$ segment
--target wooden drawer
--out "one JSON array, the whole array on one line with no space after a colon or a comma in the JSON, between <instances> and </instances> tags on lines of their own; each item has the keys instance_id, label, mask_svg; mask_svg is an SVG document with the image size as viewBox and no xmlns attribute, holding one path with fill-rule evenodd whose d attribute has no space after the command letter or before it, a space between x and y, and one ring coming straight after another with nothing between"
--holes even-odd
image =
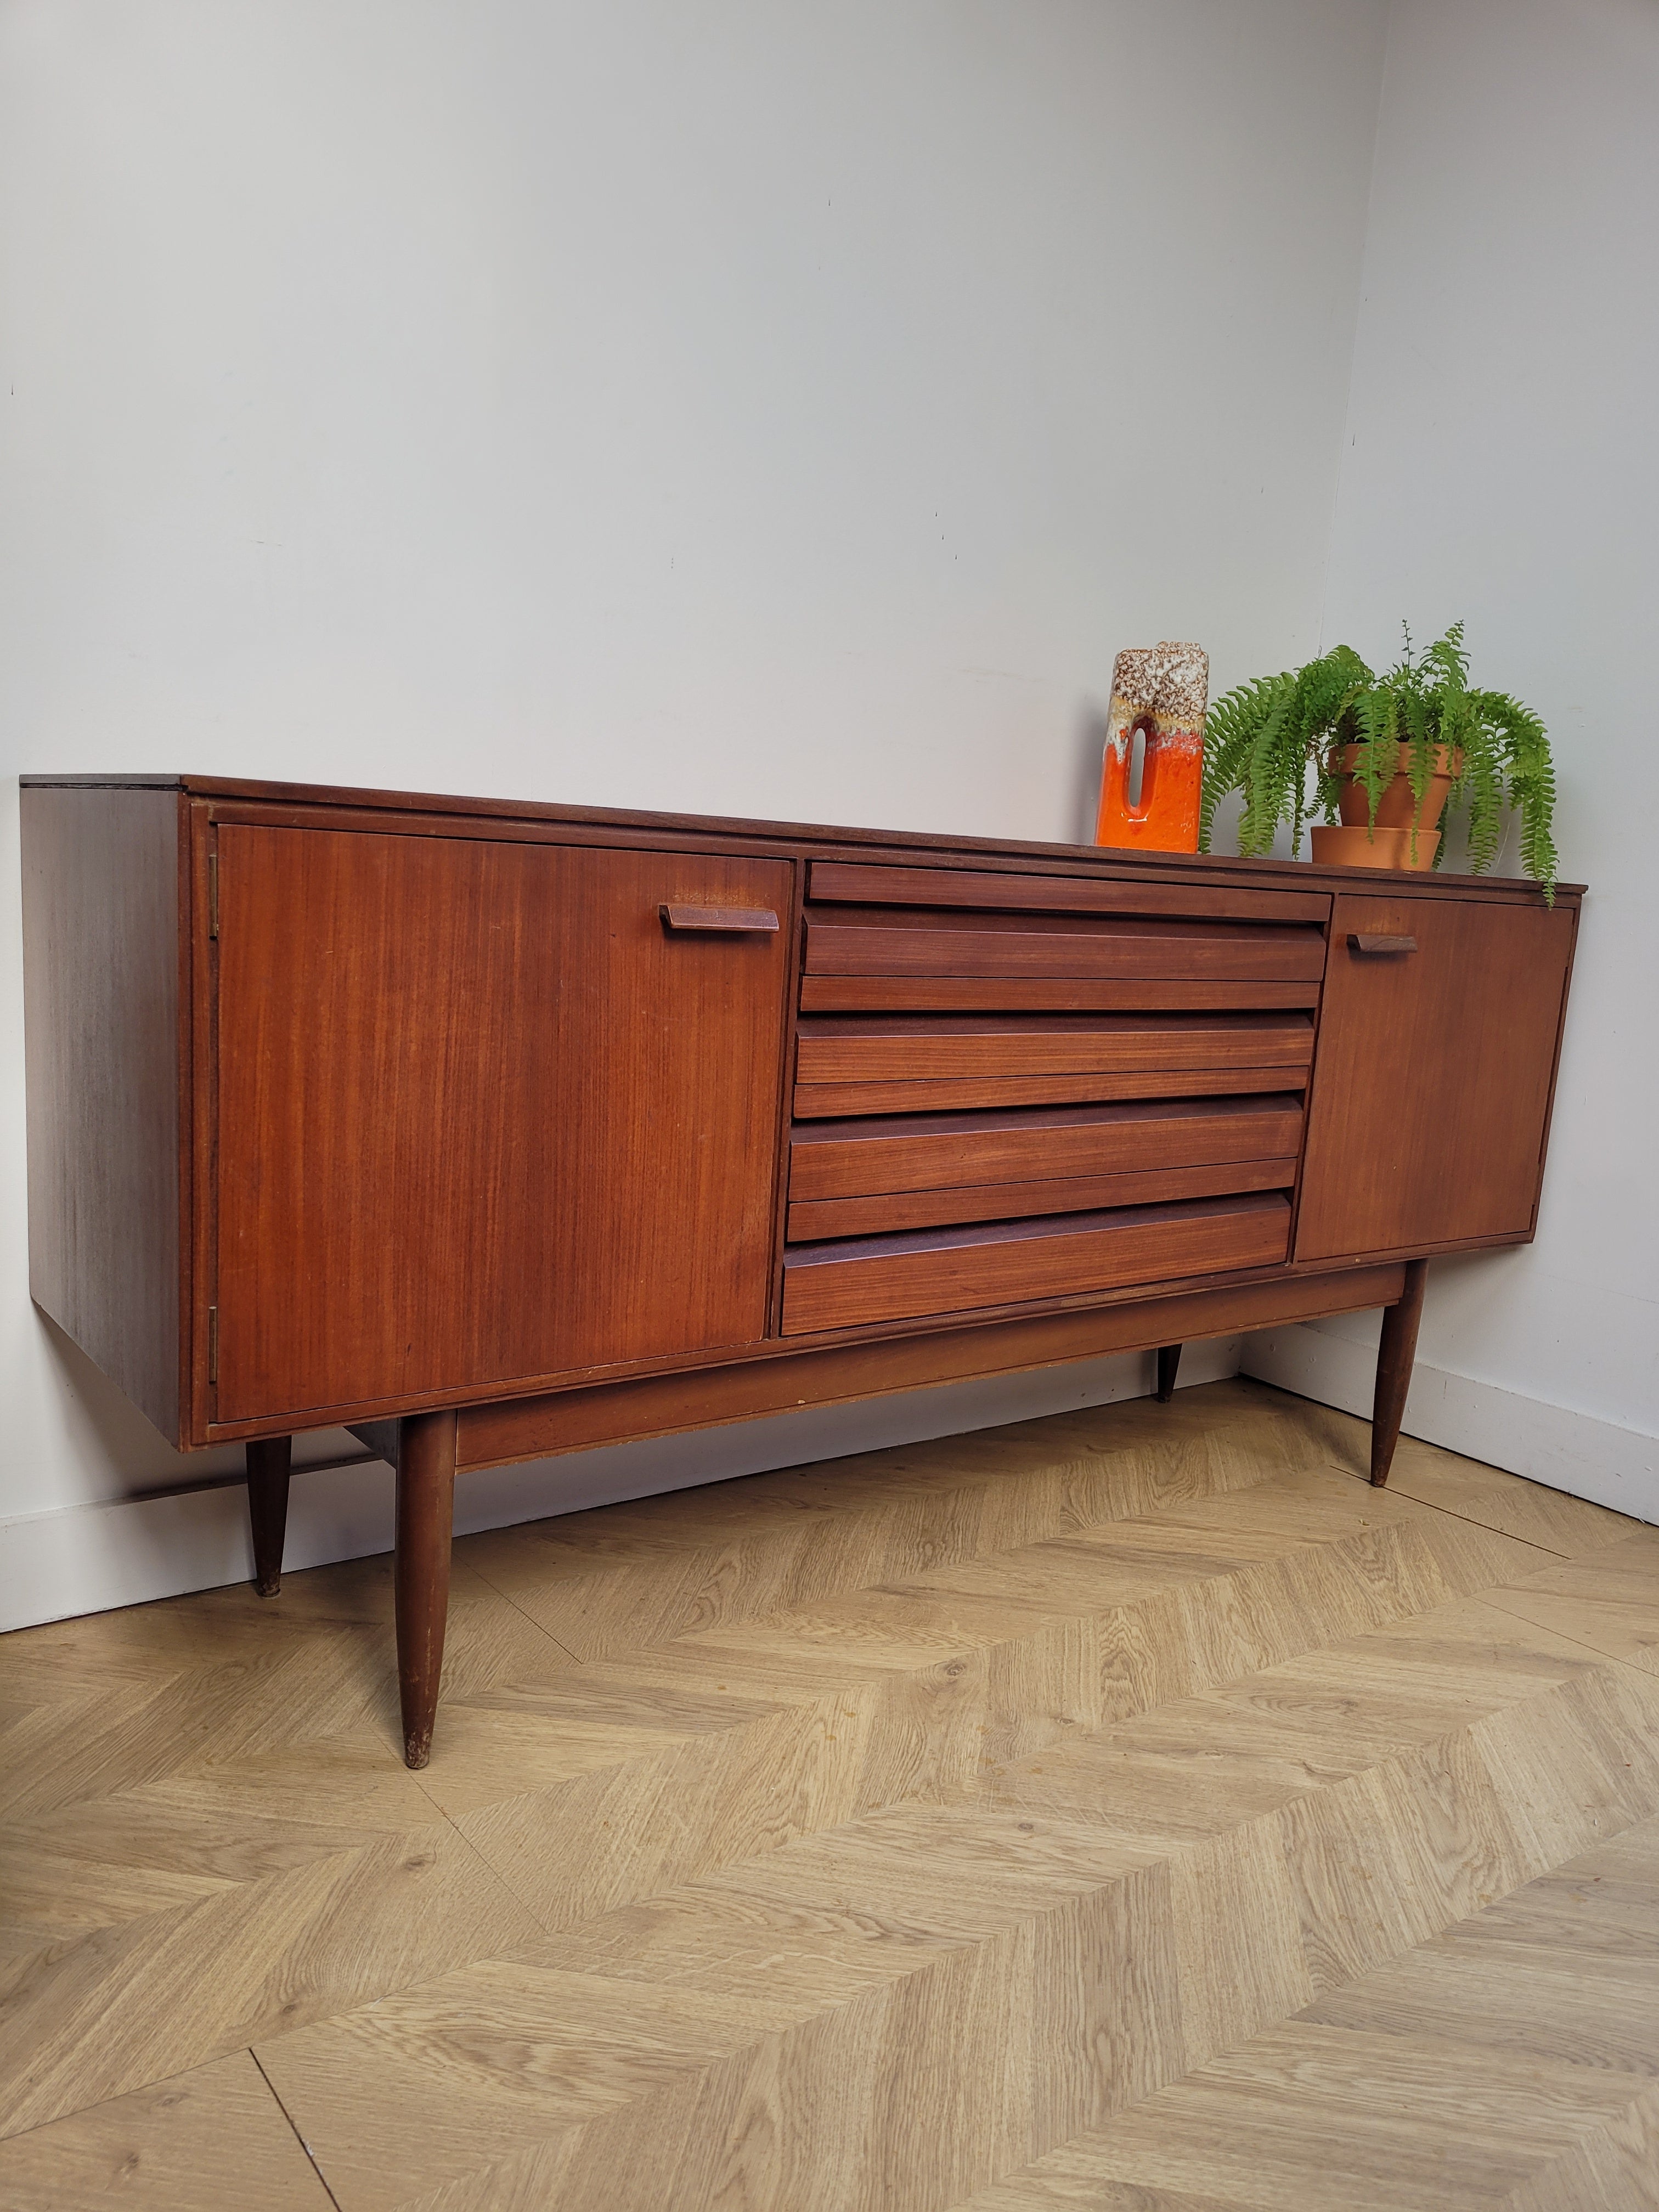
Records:
<instances>
[{"instance_id":1,"label":"wooden drawer","mask_svg":"<svg viewBox=\"0 0 1659 2212\"><path fill-rule=\"evenodd\" d=\"M1294 1153L1278 1158L1192 1167L1143 1170L1088 1176L991 1183L792 1203L788 1210L787 1236L792 1245L827 1239L889 1235L917 1228L1108 1209L1263 1189L1291 1189L1298 1165Z\"/></svg>"},{"instance_id":2,"label":"wooden drawer","mask_svg":"<svg viewBox=\"0 0 1659 2212\"><path fill-rule=\"evenodd\" d=\"M1296 1078L1292 1070L1272 1066L1259 1068L1125 1071L1080 1075L1060 1074L796 1085L793 1111L797 1120L866 1115L900 1115L935 1111L948 1114L1065 1103L1174 1098L1231 1093L1279 1091Z\"/></svg>"},{"instance_id":3,"label":"wooden drawer","mask_svg":"<svg viewBox=\"0 0 1659 2212\"><path fill-rule=\"evenodd\" d=\"M1109 878L1096 869L1086 876L815 861L810 870L809 896L813 902L987 910L1211 917L1260 922L1297 922L1322 926L1330 915L1328 893L1159 884Z\"/></svg>"},{"instance_id":4,"label":"wooden drawer","mask_svg":"<svg viewBox=\"0 0 1659 2212\"><path fill-rule=\"evenodd\" d=\"M792 1205L893 1193L1216 1165L1297 1155L1304 1121L1299 1097L1282 1094L1063 1108L1044 1111L883 1118L814 1124L793 1132L789 1191Z\"/></svg>"},{"instance_id":5,"label":"wooden drawer","mask_svg":"<svg viewBox=\"0 0 1659 2212\"><path fill-rule=\"evenodd\" d=\"M800 1119L823 1115L988 1109L1020 1103L1282 1089L1303 1081L1312 1054L1313 1025L1307 1014L1293 1010L1279 1013L1121 1015L1097 1017L886 1017L863 1020L806 1018L799 1023L794 1113Z\"/></svg>"},{"instance_id":6,"label":"wooden drawer","mask_svg":"<svg viewBox=\"0 0 1659 2212\"><path fill-rule=\"evenodd\" d=\"M784 1266L783 1332L787 1336L1103 1291L1114 1288L1279 1263L1285 1259L1291 1209L1285 1195L1272 1191L970 1228L941 1228L880 1239L830 1243L790 1253Z\"/></svg>"},{"instance_id":7,"label":"wooden drawer","mask_svg":"<svg viewBox=\"0 0 1659 2212\"><path fill-rule=\"evenodd\" d=\"M1306 1014L1291 1012L1281 1014L1041 1017L878 1018L866 1020L802 1019L799 1030L797 1074L801 1082L894 1081L941 1077L1093 1073L1140 1069L1264 1067L1304 1071L1312 1056L1313 1026Z\"/></svg>"},{"instance_id":8,"label":"wooden drawer","mask_svg":"<svg viewBox=\"0 0 1659 2212\"><path fill-rule=\"evenodd\" d=\"M1228 1010L1314 1008L1320 1000L1321 982L1192 978L1145 979L1104 976L873 975L807 974L802 976L799 1002L803 1013L940 1012L1041 1012Z\"/></svg>"},{"instance_id":9,"label":"wooden drawer","mask_svg":"<svg viewBox=\"0 0 1659 2212\"><path fill-rule=\"evenodd\" d=\"M1323 975L1323 932L1311 924L1261 924L1211 920L808 908L805 925L805 975L893 977L1315 982Z\"/></svg>"}]
</instances>

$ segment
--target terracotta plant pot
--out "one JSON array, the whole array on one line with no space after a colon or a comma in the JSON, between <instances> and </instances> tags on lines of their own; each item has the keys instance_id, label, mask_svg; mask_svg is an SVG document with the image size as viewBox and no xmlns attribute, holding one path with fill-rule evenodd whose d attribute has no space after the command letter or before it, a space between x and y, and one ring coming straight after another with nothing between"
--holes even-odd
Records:
<instances>
[{"instance_id":1,"label":"terracotta plant pot","mask_svg":"<svg viewBox=\"0 0 1659 2212\"><path fill-rule=\"evenodd\" d=\"M1440 841L1439 823L1453 779L1453 762L1447 748L1438 749L1435 770L1419 809L1411 787L1408 771L1409 747L1403 744L1399 746L1397 772L1379 799L1374 831L1370 824L1368 793L1352 776L1358 746L1348 745L1336 750L1333 764L1346 779L1340 799L1341 826L1317 827L1311 830L1314 861L1320 864L1425 870L1431 868ZM1416 823L1415 854L1412 853L1413 819Z\"/></svg>"},{"instance_id":2,"label":"terracotta plant pot","mask_svg":"<svg viewBox=\"0 0 1659 2212\"><path fill-rule=\"evenodd\" d=\"M1418 830L1415 859L1412 854L1412 830L1408 828L1378 828L1372 833L1364 824L1321 825L1311 828L1312 859L1316 865L1375 867L1395 869L1431 869L1440 840L1440 831Z\"/></svg>"}]
</instances>

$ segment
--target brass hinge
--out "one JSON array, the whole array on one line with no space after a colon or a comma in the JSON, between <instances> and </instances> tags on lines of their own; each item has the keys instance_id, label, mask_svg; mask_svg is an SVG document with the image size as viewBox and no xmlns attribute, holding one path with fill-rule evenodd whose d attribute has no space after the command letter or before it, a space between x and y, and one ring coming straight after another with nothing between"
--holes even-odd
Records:
<instances>
[{"instance_id":1,"label":"brass hinge","mask_svg":"<svg viewBox=\"0 0 1659 2212\"><path fill-rule=\"evenodd\" d=\"M219 1327L218 1308L216 1304L208 1309L208 1380L210 1385L216 1385L218 1380Z\"/></svg>"},{"instance_id":2,"label":"brass hinge","mask_svg":"<svg viewBox=\"0 0 1659 2212\"><path fill-rule=\"evenodd\" d=\"M208 937L216 940L219 935L219 870L217 852L210 852L207 857L208 883Z\"/></svg>"}]
</instances>

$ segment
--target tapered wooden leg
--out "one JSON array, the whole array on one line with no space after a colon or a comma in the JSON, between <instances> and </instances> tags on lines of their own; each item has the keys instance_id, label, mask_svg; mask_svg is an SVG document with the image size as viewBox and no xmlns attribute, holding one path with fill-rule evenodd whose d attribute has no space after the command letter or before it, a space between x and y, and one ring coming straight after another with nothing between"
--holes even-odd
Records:
<instances>
[{"instance_id":1,"label":"tapered wooden leg","mask_svg":"<svg viewBox=\"0 0 1659 2212\"><path fill-rule=\"evenodd\" d=\"M258 1594L267 1598L279 1594L291 1470L292 1437L283 1437L249 1441L246 1448L246 1478L255 1569L254 1583Z\"/></svg>"},{"instance_id":2,"label":"tapered wooden leg","mask_svg":"<svg viewBox=\"0 0 1659 2212\"><path fill-rule=\"evenodd\" d=\"M1376 1379L1372 1425L1370 1480L1375 1487L1386 1484L1399 1435L1412 1375L1425 1285L1427 1260L1420 1259L1406 1263L1404 1291L1399 1302L1384 1309Z\"/></svg>"},{"instance_id":3,"label":"tapered wooden leg","mask_svg":"<svg viewBox=\"0 0 1659 2212\"><path fill-rule=\"evenodd\" d=\"M450 1577L457 1415L451 1410L404 1417L400 1423L396 1484L395 1601L400 1697L406 1765L416 1770L428 1765L439 1692Z\"/></svg>"},{"instance_id":4,"label":"tapered wooden leg","mask_svg":"<svg viewBox=\"0 0 1659 2212\"><path fill-rule=\"evenodd\" d=\"M1159 1348L1158 1353L1158 1380L1156 1395L1159 1402L1167 1404L1172 1400L1182 1350L1181 1343Z\"/></svg>"}]
</instances>

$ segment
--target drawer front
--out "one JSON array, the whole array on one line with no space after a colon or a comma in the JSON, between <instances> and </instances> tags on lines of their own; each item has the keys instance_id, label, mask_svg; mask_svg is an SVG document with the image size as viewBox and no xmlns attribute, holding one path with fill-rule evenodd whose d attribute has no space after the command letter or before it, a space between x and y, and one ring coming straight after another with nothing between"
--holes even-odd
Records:
<instances>
[{"instance_id":1,"label":"drawer front","mask_svg":"<svg viewBox=\"0 0 1659 2212\"><path fill-rule=\"evenodd\" d=\"M807 975L934 978L1317 981L1324 968L1324 935L1312 925L1247 924L1216 920L970 915L810 908L806 919L805 969Z\"/></svg>"},{"instance_id":2,"label":"drawer front","mask_svg":"<svg viewBox=\"0 0 1659 2212\"><path fill-rule=\"evenodd\" d=\"M795 1130L791 1149L791 1204L962 1187L1222 1165L1297 1155L1304 1122L1300 1099L1292 1093L1073 1108L1023 1113L880 1118L812 1126Z\"/></svg>"},{"instance_id":3,"label":"drawer front","mask_svg":"<svg viewBox=\"0 0 1659 2212\"><path fill-rule=\"evenodd\" d=\"M1214 1010L1222 1011L1316 1007L1320 999L1318 979L1295 981L1182 977L1152 979L1113 976L1012 976L805 974L802 976L799 1003L803 1014L862 1012L897 1014L926 1012L1048 1012Z\"/></svg>"},{"instance_id":4,"label":"drawer front","mask_svg":"<svg viewBox=\"0 0 1659 2212\"><path fill-rule=\"evenodd\" d=\"M863 1237L881 1237L923 1227L1097 1211L1262 1189L1290 1190L1294 1185L1297 1160L1293 1153L1284 1157L1197 1167L1147 1170L1089 1176L980 1184L790 1204L787 1232L791 1243Z\"/></svg>"},{"instance_id":5,"label":"drawer front","mask_svg":"<svg viewBox=\"0 0 1659 2212\"><path fill-rule=\"evenodd\" d=\"M1084 1075L1052 1075L796 1085L793 1109L797 1121L862 1115L899 1115L933 1111L949 1114L1062 1103L1169 1098L1282 1090L1291 1074L1283 1067L1257 1068L1128 1071Z\"/></svg>"},{"instance_id":6,"label":"drawer front","mask_svg":"<svg viewBox=\"0 0 1659 2212\"><path fill-rule=\"evenodd\" d=\"M1324 893L1150 884L1143 880L1115 880L1096 871L1087 875L1013 872L817 861L810 867L809 896L815 902L1001 911L1216 917L1259 922L1287 921L1322 926L1330 913L1330 896Z\"/></svg>"},{"instance_id":7,"label":"drawer front","mask_svg":"<svg viewBox=\"0 0 1659 2212\"><path fill-rule=\"evenodd\" d=\"M791 1252L786 1259L782 1327L786 1335L877 1325L1280 1263L1285 1259L1291 1209L1283 1194L1269 1192L994 1224L988 1228L925 1231L880 1240L811 1246Z\"/></svg>"},{"instance_id":8,"label":"drawer front","mask_svg":"<svg viewBox=\"0 0 1659 2212\"><path fill-rule=\"evenodd\" d=\"M1284 1014L1108 1016L1098 1018L941 1018L932 1021L889 1018L861 1021L801 1020L796 1072L800 1083L923 1080L934 1078L1108 1074L1146 1069L1268 1067L1304 1072L1312 1057L1314 1026L1305 1013Z\"/></svg>"}]
</instances>

